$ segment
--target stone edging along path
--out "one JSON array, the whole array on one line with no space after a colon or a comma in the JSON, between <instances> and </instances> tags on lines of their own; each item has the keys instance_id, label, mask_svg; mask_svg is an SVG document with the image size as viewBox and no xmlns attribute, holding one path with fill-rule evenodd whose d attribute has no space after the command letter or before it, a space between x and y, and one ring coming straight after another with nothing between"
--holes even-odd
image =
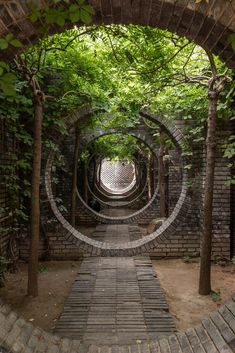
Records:
<instances>
[{"instance_id":1,"label":"stone edging along path","mask_svg":"<svg viewBox=\"0 0 235 353\"><path fill-rule=\"evenodd\" d=\"M82 345L79 340L71 340L50 334L19 317L9 306L0 301L0 352L6 353L231 353L235 352L235 293L232 298L215 312L211 313L207 318L203 319L199 325L194 328L190 328L183 332L176 333L164 338L157 340L143 341L139 341L131 345L121 345L103 346L89 345L91 346Z\"/></svg>"},{"instance_id":2,"label":"stone edging along path","mask_svg":"<svg viewBox=\"0 0 235 353\"><path fill-rule=\"evenodd\" d=\"M51 179L51 173L55 152L51 152L46 164L45 181L46 192L49 203L54 214L62 228L62 232L66 239L80 248L83 252L92 254L98 256L130 256L148 252L160 243L165 243L167 239L175 230L178 225L183 221L185 221L190 208L190 196L188 195L187 176L187 170L183 168L183 174L181 194L175 207L171 215L158 230L142 239L121 244L108 244L104 242L100 242L90 238L82 234L72 226L64 217L58 209L52 190ZM160 118L143 111L141 115L153 120L159 124L163 129L167 131L180 149L184 148L184 138L180 130L175 127L172 127L170 122L163 118ZM108 219L108 223L114 223L117 219L110 217L104 217ZM138 218L138 214L131 215L131 220L136 221ZM186 163L186 159L183 156L183 167ZM145 211L148 205L146 205L141 212ZM127 217L129 222L130 221L130 217Z\"/></svg>"}]
</instances>

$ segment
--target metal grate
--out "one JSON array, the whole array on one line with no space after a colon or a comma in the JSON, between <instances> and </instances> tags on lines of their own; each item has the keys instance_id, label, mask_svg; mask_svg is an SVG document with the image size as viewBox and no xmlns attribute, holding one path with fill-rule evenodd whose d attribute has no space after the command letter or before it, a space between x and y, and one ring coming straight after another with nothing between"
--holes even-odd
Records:
<instances>
[{"instance_id":1,"label":"metal grate","mask_svg":"<svg viewBox=\"0 0 235 353\"><path fill-rule=\"evenodd\" d=\"M103 185L112 192L126 192L130 190L134 186L136 182L135 167L133 162L123 161L111 161L107 159L103 159L101 163L101 169L100 180Z\"/></svg>"}]
</instances>

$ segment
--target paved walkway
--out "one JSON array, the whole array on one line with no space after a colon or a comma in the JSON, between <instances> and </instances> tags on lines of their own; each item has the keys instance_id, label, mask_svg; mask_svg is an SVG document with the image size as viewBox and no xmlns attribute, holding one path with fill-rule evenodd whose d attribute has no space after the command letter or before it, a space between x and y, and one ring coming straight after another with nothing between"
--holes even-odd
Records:
<instances>
[{"instance_id":1,"label":"paved walkway","mask_svg":"<svg viewBox=\"0 0 235 353\"><path fill-rule=\"evenodd\" d=\"M111 217L122 217L129 216L135 213L138 209L123 208L120 209L116 208L105 208L105 209L100 211L100 214Z\"/></svg>"},{"instance_id":2,"label":"paved walkway","mask_svg":"<svg viewBox=\"0 0 235 353\"><path fill-rule=\"evenodd\" d=\"M9 306L4 304L0 301L0 352L7 353L235 353L235 295L226 303L219 308L217 312L211 313L210 316L202 320L201 323L194 328L188 328L185 332L175 333L159 340L154 339L148 342L144 341L140 342L139 339L135 344L121 345L123 344L113 345L88 345L83 343L79 340L71 340L59 337L46 332L39 328L35 327L30 323L19 317Z\"/></svg>"},{"instance_id":3,"label":"paved walkway","mask_svg":"<svg viewBox=\"0 0 235 353\"><path fill-rule=\"evenodd\" d=\"M175 332L174 322L168 312L168 308L165 298L148 257L141 257L105 258L91 257L84 260L56 329L57 336L44 331L21 318L0 300L0 352L7 353L235 353L235 295L217 311L212 313L194 328L189 328L184 332ZM96 230L96 236L111 241L140 236L137 228L126 225L98 226Z\"/></svg>"},{"instance_id":4,"label":"paved walkway","mask_svg":"<svg viewBox=\"0 0 235 353\"><path fill-rule=\"evenodd\" d=\"M149 258L145 256L141 257L105 258L91 257L85 258L81 266L80 270L55 331L57 335L53 335L44 331L21 318L0 300L0 352L7 353L235 353L235 296L208 317L202 320L200 324L181 333L175 332L174 323L168 311L168 306ZM140 237L138 227L125 225L98 226L95 233L95 237L109 241L118 241Z\"/></svg>"},{"instance_id":5,"label":"paved walkway","mask_svg":"<svg viewBox=\"0 0 235 353\"><path fill-rule=\"evenodd\" d=\"M175 330L174 322L169 312L165 297L152 266L150 258L146 256L138 257L90 257L84 259L77 277L56 328L55 333L61 336L79 340L86 345L102 345L129 344L156 339L172 334ZM94 236L97 240L109 242L120 242L140 239L140 234L138 226L120 225L100 225L95 229Z\"/></svg>"}]
</instances>

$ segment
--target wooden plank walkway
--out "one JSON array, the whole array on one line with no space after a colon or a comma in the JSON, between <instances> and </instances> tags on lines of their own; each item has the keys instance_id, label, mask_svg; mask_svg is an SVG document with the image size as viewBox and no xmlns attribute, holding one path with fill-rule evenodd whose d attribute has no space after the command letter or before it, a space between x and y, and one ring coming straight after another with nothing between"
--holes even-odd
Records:
<instances>
[{"instance_id":1,"label":"wooden plank walkway","mask_svg":"<svg viewBox=\"0 0 235 353\"><path fill-rule=\"evenodd\" d=\"M55 333L61 336L79 340L86 345L108 345L133 344L147 340L155 339L172 334L175 330L174 322L170 314L164 293L153 269L151 261L147 255L137 257L92 257L84 259L77 277L65 305L64 310L56 326ZM111 242L120 242L138 239L141 236L138 227L123 225L100 225L95 229L94 238Z\"/></svg>"}]
</instances>

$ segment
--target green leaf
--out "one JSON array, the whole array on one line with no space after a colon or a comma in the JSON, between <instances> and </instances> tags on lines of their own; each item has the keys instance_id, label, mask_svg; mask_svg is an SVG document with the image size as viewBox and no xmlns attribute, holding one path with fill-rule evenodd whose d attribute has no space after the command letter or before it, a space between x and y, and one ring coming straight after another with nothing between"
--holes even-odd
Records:
<instances>
[{"instance_id":1,"label":"green leaf","mask_svg":"<svg viewBox=\"0 0 235 353\"><path fill-rule=\"evenodd\" d=\"M16 39L14 39L10 41L10 44L13 46L17 48L21 48L23 46L20 40Z\"/></svg>"},{"instance_id":2,"label":"green leaf","mask_svg":"<svg viewBox=\"0 0 235 353\"><path fill-rule=\"evenodd\" d=\"M69 7L69 19L74 23L79 21L80 19L80 9L78 5L74 4Z\"/></svg>"},{"instance_id":3,"label":"green leaf","mask_svg":"<svg viewBox=\"0 0 235 353\"><path fill-rule=\"evenodd\" d=\"M228 178L225 182L225 185L231 186L229 185L235 185L235 179L233 178L229 179Z\"/></svg>"},{"instance_id":4,"label":"green leaf","mask_svg":"<svg viewBox=\"0 0 235 353\"><path fill-rule=\"evenodd\" d=\"M231 34L228 38L228 43L230 43L234 51L235 51L235 33Z\"/></svg>"},{"instance_id":5,"label":"green leaf","mask_svg":"<svg viewBox=\"0 0 235 353\"><path fill-rule=\"evenodd\" d=\"M217 302L221 300L221 294L219 289L215 291L213 289L210 294L211 294L211 297L214 302Z\"/></svg>"},{"instance_id":6,"label":"green leaf","mask_svg":"<svg viewBox=\"0 0 235 353\"><path fill-rule=\"evenodd\" d=\"M0 83L0 87L2 91L3 91L6 96L14 96L16 94L15 85L14 86L15 80L12 79L13 76L10 75L13 75L9 73L1 77Z\"/></svg>"},{"instance_id":7,"label":"green leaf","mask_svg":"<svg viewBox=\"0 0 235 353\"><path fill-rule=\"evenodd\" d=\"M0 87L3 92L6 96L14 96L16 93L14 85L10 84L6 84L6 83L0 81Z\"/></svg>"},{"instance_id":8,"label":"green leaf","mask_svg":"<svg viewBox=\"0 0 235 353\"><path fill-rule=\"evenodd\" d=\"M14 38L12 33L10 33L6 35L5 39L9 42Z\"/></svg>"},{"instance_id":9,"label":"green leaf","mask_svg":"<svg viewBox=\"0 0 235 353\"><path fill-rule=\"evenodd\" d=\"M59 26L63 27L65 23L65 18L61 16L59 16L56 18L56 22Z\"/></svg>"},{"instance_id":10,"label":"green leaf","mask_svg":"<svg viewBox=\"0 0 235 353\"><path fill-rule=\"evenodd\" d=\"M2 79L4 82L5 83L11 83L11 84L15 83L15 82L17 78L15 74L10 72L8 73L6 73L2 78Z\"/></svg>"},{"instance_id":11,"label":"green leaf","mask_svg":"<svg viewBox=\"0 0 235 353\"><path fill-rule=\"evenodd\" d=\"M9 69L9 65L5 62L4 61L0 61L0 67L5 68L7 71Z\"/></svg>"},{"instance_id":12,"label":"green leaf","mask_svg":"<svg viewBox=\"0 0 235 353\"><path fill-rule=\"evenodd\" d=\"M94 15L95 13L94 8L92 6L88 5L85 5L81 7L83 8L83 9L91 15Z\"/></svg>"},{"instance_id":13,"label":"green leaf","mask_svg":"<svg viewBox=\"0 0 235 353\"><path fill-rule=\"evenodd\" d=\"M0 38L0 49L4 50L4 49L8 48L8 43L4 38Z\"/></svg>"},{"instance_id":14,"label":"green leaf","mask_svg":"<svg viewBox=\"0 0 235 353\"><path fill-rule=\"evenodd\" d=\"M235 41L235 33L234 33L230 35L229 35L228 39L228 43L231 43Z\"/></svg>"},{"instance_id":15,"label":"green leaf","mask_svg":"<svg viewBox=\"0 0 235 353\"><path fill-rule=\"evenodd\" d=\"M69 17L72 23L73 22L74 23L79 21L80 19L80 11L76 12L78 13L71 13L70 12Z\"/></svg>"},{"instance_id":16,"label":"green leaf","mask_svg":"<svg viewBox=\"0 0 235 353\"><path fill-rule=\"evenodd\" d=\"M80 17L82 22L86 24L90 23L92 19L90 14L82 8L80 10Z\"/></svg>"},{"instance_id":17,"label":"green leaf","mask_svg":"<svg viewBox=\"0 0 235 353\"><path fill-rule=\"evenodd\" d=\"M69 10L69 12L75 12L79 11L80 8L81 7L75 4L71 4L73 5L70 5Z\"/></svg>"},{"instance_id":18,"label":"green leaf","mask_svg":"<svg viewBox=\"0 0 235 353\"><path fill-rule=\"evenodd\" d=\"M30 17L30 18L32 22L33 23L34 23L40 18L41 14L40 10L38 9L34 11L33 12Z\"/></svg>"}]
</instances>

